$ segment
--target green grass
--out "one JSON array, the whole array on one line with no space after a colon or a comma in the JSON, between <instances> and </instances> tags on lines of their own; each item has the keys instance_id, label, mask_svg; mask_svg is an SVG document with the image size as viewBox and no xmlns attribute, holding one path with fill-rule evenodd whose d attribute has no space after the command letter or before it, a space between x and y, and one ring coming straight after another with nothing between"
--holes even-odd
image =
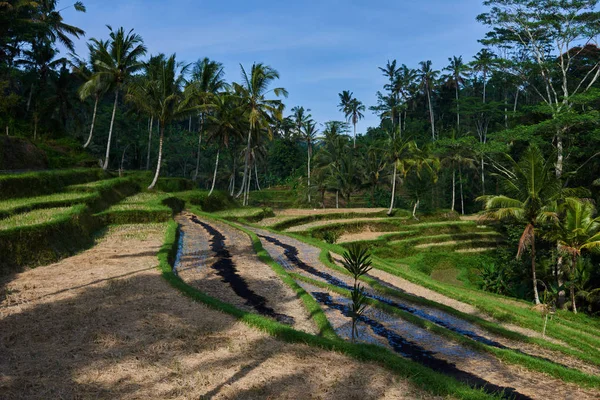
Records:
<instances>
[{"instance_id":1,"label":"green grass","mask_svg":"<svg viewBox=\"0 0 600 400\"><path fill-rule=\"evenodd\" d=\"M14 215L6 219L0 220L0 231L29 226L42 224L52 222L61 219L72 212L73 207L59 207L55 208L51 208L35 210L30 212Z\"/></svg>"},{"instance_id":2,"label":"green grass","mask_svg":"<svg viewBox=\"0 0 600 400\"><path fill-rule=\"evenodd\" d=\"M156 192L143 192L126 198L119 203L112 206L104 212L97 214L106 224L144 223L161 222L165 222L171 219L173 213L181 211L184 205L183 201L168 193Z\"/></svg>"},{"instance_id":3,"label":"green grass","mask_svg":"<svg viewBox=\"0 0 600 400\"><path fill-rule=\"evenodd\" d=\"M452 308L398 291L396 296L415 302L438 308L474 323L490 331L508 338L538 345L549 350L558 351L594 365L600 365L600 355L598 350L597 321L588 316L574 315L565 311L558 311L557 315L558 319L549 323L547 332L549 336L569 344L573 349L563 345L551 343L547 340L528 337L505 329L498 323L485 320L476 316L462 313ZM445 284L435 280L423 273L411 268L396 266L387 260L374 256L374 267L470 305L501 322L508 322L541 332L543 321L541 317L537 312L530 310L531 304L526 302L479 290ZM338 267L329 260L329 251L342 255L346 248L339 245L326 243L317 239L297 234L286 233L291 237L322 249L321 260L329 267L345 273L342 268ZM389 289L365 278L366 282L383 293L388 293ZM460 259L464 258L465 254L456 254ZM268 228L260 227L259 228L274 231ZM442 253L440 257L449 256Z\"/></svg>"},{"instance_id":4,"label":"green grass","mask_svg":"<svg viewBox=\"0 0 600 400\"><path fill-rule=\"evenodd\" d=\"M0 201L0 219L8 217L12 215L43 208L62 207L70 206L88 201L94 199L94 193L88 193L63 192L65 193L56 193L51 195L12 199Z\"/></svg>"},{"instance_id":5,"label":"green grass","mask_svg":"<svg viewBox=\"0 0 600 400\"><path fill-rule=\"evenodd\" d=\"M487 399L498 398L501 396L492 396L470 387L444 375L433 371L421 365L400 357L386 349L375 345L353 344L337 339L312 335L295 330L287 326L260 315L243 311L229 304L209 296L188 285L173 273L171 264L176 250L177 238L177 224L171 221L168 226L163 246L159 253L159 268L164 278L174 287L185 295L214 309L229 314L242 321L281 340L291 343L301 343L327 350L336 351L361 361L376 362L397 374L408 379L422 389L439 396L452 396L463 399Z\"/></svg>"},{"instance_id":6,"label":"green grass","mask_svg":"<svg viewBox=\"0 0 600 400\"><path fill-rule=\"evenodd\" d=\"M67 170L59 170L36 172L31 172L19 174L10 174L0 175L0 200L29 197L60 192L69 185L80 184L105 178L109 175L100 169L69 169Z\"/></svg>"},{"instance_id":7,"label":"green grass","mask_svg":"<svg viewBox=\"0 0 600 400\"><path fill-rule=\"evenodd\" d=\"M419 327L466 346L478 351L487 353L495 356L507 363L522 366L530 370L547 374L555 378L560 379L566 382L570 382L584 388L600 388L600 377L587 374L578 370L571 369L551 361L535 357L508 349L501 349L478 342L438 325L395 307L390 306L375 299L367 299L367 302L370 306L378 308L390 314L394 314L402 319ZM341 288L297 274L291 274L293 278L331 291L347 298L351 298L351 291Z\"/></svg>"}]
</instances>

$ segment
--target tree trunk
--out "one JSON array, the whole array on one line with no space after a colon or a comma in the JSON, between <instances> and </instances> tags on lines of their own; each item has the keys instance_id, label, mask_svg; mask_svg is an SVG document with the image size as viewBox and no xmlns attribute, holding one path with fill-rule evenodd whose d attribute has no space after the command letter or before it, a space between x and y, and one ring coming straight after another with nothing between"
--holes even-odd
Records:
<instances>
[{"instance_id":1,"label":"tree trunk","mask_svg":"<svg viewBox=\"0 0 600 400\"><path fill-rule=\"evenodd\" d=\"M37 133L38 121L37 112L34 112L34 140L38 139L37 138Z\"/></svg>"},{"instance_id":2,"label":"tree trunk","mask_svg":"<svg viewBox=\"0 0 600 400\"><path fill-rule=\"evenodd\" d=\"M191 132L192 130L192 118L190 115L189 120L188 131Z\"/></svg>"},{"instance_id":3,"label":"tree trunk","mask_svg":"<svg viewBox=\"0 0 600 400\"><path fill-rule=\"evenodd\" d=\"M211 188L209 193L208 196L212 196L211 195L214 189L216 180L218 166L219 162L220 148L219 148L216 156L215 169L214 168L213 180Z\"/></svg>"},{"instance_id":4,"label":"tree trunk","mask_svg":"<svg viewBox=\"0 0 600 400\"><path fill-rule=\"evenodd\" d=\"M390 207L388 211L388 216L392 215L395 199L396 181L397 169L397 165L394 161L393 173L392 186L392 190L390 203Z\"/></svg>"},{"instance_id":5,"label":"tree trunk","mask_svg":"<svg viewBox=\"0 0 600 400\"><path fill-rule=\"evenodd\" d=\"M461 204L461 212L463 216L465 214L464 207L464 200L463 189L462 170L460 164L459 167L459 182L460 186Z\"/></svg>"},{"instance_id":6,"label":"tree trunk","mask_svg":"<svg viewBox=\"0 0 600 400\"><path fill-rule=\"evenodd\" d=\"M255 158L254 165L255 172L256 186L258 191L261 191L258 174L257 165L256 159Z\"/></svg>"},{"instance_id":7,"label":"tree trunk","mask_svg":"<svg viewBox=\"0 0 600 400\"><path fill-rule=\"evenodd\" d=\"M481 157L481 175L482 191L482 195L485 195L485 168L483 154Z\"/></svg>"},{"instance_id":8,"label":"tree trunk","mask_svg":"<svg viewBox=\"0 0 600 400\"><path fill-rule=\"evenodd\" d=\"M119 92L120 91L116 90L115 95L115 99L112 114L111 120L107 145L104 166L103 164L103 169L107 171L109 164L110 148L113 130L114 122L118 100L118 96Z\"/></svg>"},{"instance_id":9,"label":"tree trunk","mask_svg":"<svg viewBox=\"0 0 600 400\"><path fill-rule=\"evenodd\" d=\"M236 176L236 159L234 155L233 160L232 181L232 183L230 195L233 196L234 192L235 192ZM235 152L231 152L234 154L235 154Z\"/></svg>"},{"instance_id":10,"label":"tree trunk","mask_svg":"<svg viewBox=\"0 0 600 400\"><path fill-rule=\"evenodd\" d=\"M6 136L9 136L9 127L7 123L6 128Z\"/></svg>"},{"instance_id":11,"label":"tree trunk","mask_svg":"<svg viewBox=\"0 0 600 400\"><path fill-rule=\"evenodd\" d=\"M418 198L413 207L412 215L413 219L418 220L418 218L416 216L416 211L420 203L420 198L419 200Z\"/></svg>"},{"instance_id":12,"label":"tree trunk","mask_svg":"<svg viewBox=\"0 0 600 400\"><path fill-rule=\"evenodd\" d=\"M336 209L339 209L339 190L336 190Z\"/></svg>"},{"instance_id":13,"label":"tree trunk","mask_svg":"<svg viewBox=\"0 0 600 400\"><path fill-rule=\"evenodd\" d=\"M308 193L308 202L310 205L311 201L311 184L310 180L311 172L311 151L310 142L308 145L308 163L307 161L308 169L307 173Z\"/></svg>"},{"instance_id":14,"label":"tree trunk","mask_svg":"<svg viewBox=\"0 0 600 400\"><path fill-rule=\"evenodd\" d=\"M96 117L97 107L99 100L99 95L96 95L94 108L91 126L89 136L86 142L83 146L83 148L87 148L91 142L92 139L95 122Z\"/></svg>"},{"instance_id":15,"label":"tree trunk","mask_svg":"<svg viewBox=\"0 0 600 400\"><path fill-rule=\"evenodd\" d=\"M353 147L356 148L356 122L353 122L354 128L354 130Z\"/></svg>"},{"instance_id":16,"label":"tree trunk","mask_svg":"<svg viewBox=\"0 0 600 400\"><path fill-rule=\"evenodd\" d=\"M532 277L533 287L535 304L538 305L540 304L539 295L537 287L536 265L535 260L536 255L535 240L535 231L534 231L532 239L531 249L531 253L532 261L531 259Z\"/></svg>"},{"instance_id":17,"label":"tree trunk","mask_svg":"<svg viewBox=\"0 0 600 400\"><path fill-rule=\"evenodd\" d=\"M432 135L432 141L434 141L436 140L435 135L435 131L434 118L431 100L431 96L430 94L429 87L427 87L427 95L429 108L430 120Z\"/></svg>"},{"instance_id":18,"label":"tree trunk","mask_svg":"<svg viewBox=\"0 0 600 400\"><path fill-rule=\"evenodd\" d=\"M150 166L151 145L153 129L153 116L151 116L149 129L148 144L147 157L146 170L149 170Z\"/></svg>"},{"instance_id":19,"label":"tree trunk","mask_svg":"<svg viewBox=\"0 0 600 400\"><path fill-rule=\"evenodd\" d=\"M555 171L557 178L561 178L563 171L563 163L564 157L562 132L558 132L556 136L557 159L556 164L556 169Z\"/></svg>"},{"instance_id":20,"label":"tree trunk","mask_svg":"<svg viewBox=\"0 0 600 400\"><path fill-rule=\"evenodd\" d=\"M199 138L197 148L197 152L196 167L193 179L194 182L198 181L197 180L199 171L200 155L202 138L204 119L203 115L202 114L199 130Z\"/></svg>"},{"instance_id":21,"label":"tree trunk","mask_svg":"<svg viewBox=\"0 0 600 400\"><path fill-rule=\"evenodd\" d=\"M515 99L513 107L513 114L516 114L518 102L519 95L520 91L518 87L515 95Z\"/></svg>"},{"instance_id":22,"label":"tree trunk","mask_svg":"<svg viewBox=\"0 0 600 400\"><path fill-rule=\"evenodd\" d=\"M458 80L456 80L455 96L457 105L457 135L460 131L460 114L459 97L459 93Z\"/></svg>"},{"instance_id":23,"label":"tree trunk","mask_svg":"<svg viewBox=\"0 0 600 400\"><path fill-rule=\"evenodd\" d=\"M456 170L453 166L452 177L452 203L451 210L454 211L455 211L456 190Z\"/></svg>"},{"instance_id":24,"label":"tree trunk","mask_svg":"<svg viewBox=\"0 0 600 400\"><path fill-rule=\"evenodd\" d=\"M249 163L250 156L251 138L252 129L250 127L248 134L247 142L247 146L245 158L245 162L243 179L242 184L240 191L237 195L236 197L238 197L242 194L245 189L246 184L247 182L247 178Z\"/></svg>"},{"instance_id":25,"label":"tree trunk","mask_svg":"<svg viewBox=\"0 0 600 400\"><path fill-rule=\"evenodd\" d=\"M29 112L30 106L31 104L34 87L34 86L33 82L31 85L29 94L26 108L26 112Z\"/></svg>"},{"instance_id":26,"label":"tree trunk","mask_svg":"<svg viewBox=\"0 0 600 400\"><path fill-rule=\"evenodd\" d=\"M164 126L161 122L160 127L159 148L158 160L155 175L152 182L148 188L150 190L154 188L156 184L159 177L161 167L162 157L163 144L164 136Z\"/></svg>"}]
</instances>

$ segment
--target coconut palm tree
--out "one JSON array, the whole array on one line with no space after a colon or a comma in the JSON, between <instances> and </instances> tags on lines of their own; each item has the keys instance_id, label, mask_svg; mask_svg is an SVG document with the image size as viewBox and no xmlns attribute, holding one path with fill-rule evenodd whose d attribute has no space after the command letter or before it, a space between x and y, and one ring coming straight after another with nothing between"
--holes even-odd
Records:
<instances>
[{"instance_id":1,"label":"coconut palm tree","mask_svg":"<svg viewBox=\"0 0 600 400\"><path fill-rule=\"evenodd\" d=\"M353 93L346 90L338 94L340 99L340 103L338 104L339 110L343 112L348 122L352 123L354 127L354 147L356 147L356 123L365 116L361 113L365 111L365 107L360 101L353 97Z\"/></svg>"},{"instance_id":2,"label":"coconut palm tree","mask_svg":"<svg viewBox=\"0 0 600 400\"><path fill-rule=\"evenodd\" d=\"M282 119L282 113L284 106L280 100L272 99L268 99L267 96L272 93L276 96L287 96L287 91L281 87L270 89L269 88L273 81L279 78L279 73L274 69L261 63L253 64L249 74L240 64L242 75L242 84L233 83L233 87L235 92L240 98L243 110L247 116L249 125L249 129L247 137L244 172L241 188L237 196L239 197L249 185L247 185L249 178L249 165L252 141L252 133L264 131L271 135L272 123L273 120ZM246 189L243 204L247 206L248 198L248 189Z\"/></svg>"},{"instance_id":3,"label":"coconut palm tree","mask_svg":"<svg viewBox=\"0 0 600 400\"><path fill-rule=\"evenodd\" d=\"M433 88L437 79L439 75L439 71L433 70L431 60L419 62L420 68L418 75L421 81L421 84L426 93L428 104L430 118L430 122L432 135L432 141L436 140L434 116L432 105L432 101L431 97Z\"/></svg>"},{"instance_id":4,"label":"coconut palm tree","mask_svg":"<svg viewBox=\"0 0 600 400\"><path fill-rule=\"evenodd\" d=\"M402 138L396 134L396 128L392 131L388 131L388 140L386 144L387 156L388 159L392 165L392 187L390 205L388 211L388 215L392 215L394 206L398 173L399 172L402 177L405 178L410 166L410 161L418 150L416 143L412 140Z\"/></svg>"},{"instance_id":5,"label":"coconut palm tree","mask_svg":"<svg viewBox=\"0 0 600 400\"><path fill-rule=\"evenodd\" d=\"M596 217L596 210L593 204L589 201L573 198L567 198L560 205L558 209L559 218L554 229L550 231L548 238L558 243L558 250L571 258L571 266L569 270L570 281L569 285L573 313L577 313L575 289L575 276L579 258L584 250L595 252L600 252L600 217Z\"/></svg>"},{"instance_id":6,"label":"coconut palm tree","mask_svg":"<svg viewBox=\"0 0 600 400\"><path fill-rule=\"evenodd\" d=\"M505 194L499 195L481 196L476 200L484 202L484 213L483 218L500 219L515 219L521 222L525 227L519 242L517 257L521 257L525 250L529 247L531 251L531 267L534 298L536 304L540 304L539 296L537 288L536 263L536 249L535 245L536 231L540 224L555 217L555 204L562 194L561 181L552 173L553 165L551 160L545 160L540 150L534 146L530 146L522 156L519 162L507 155L507 159L510 164L509 168L502 168L499 174L500 184Z\"/></svg>"},{"instance_id":7,"label":"coconut palm tree","mask_svg":"<svg viewBox=\"0 0 600 400\"><path fill-rule=\"evenodd\" d=\"M459 177L461 209L461 213L465 215L464 204L464 197L462 173L464 168L475 168L475 157L472 155L473 137L467 137L456 139L453 137L448 139L442 139L436 143L441 149L441 164L452 169L452 193L451 210L455 212L456 206L456 175L458 170Z\"/></svg>"},{"instance_id":8,"label":"coconut palm tree","mask_svg":"<svg viewBox=\"0 0 600 400\"><path fill-rule=\"evenodd\" d=\"M208 196L211 196L214 190L219 164L219 160L220 152L223 147L228 148L230 142L233 138L238 137L239 133L241 115L238 102L236 97L229 93L224 93L212 97L212 102L208 106L211 112L207 114L207 120L209 127L209 136L208 140L216 142L218 146L212 184Z\"/></svg>"},{"instance_id":9,"label":"coconut palm tree","mask_svg":"<svg viewBox=\"0 0 600 400\"><path fill-rule=\"evenodd\" d=\"M444 70L449 71L448 77L448 83L452 85L455 89L456 110L457 122L457 133L461 132L460 131L460 109L459 98L460 86L464 83L465 75L468 70L468 66L463 62L462 56L458 57L454 56L448 59L450 63Z\"/></svg>"},{"instance_id":10,"label":"coconut palm tree","mask_svg":"<svg viewBox=\"0 0 600 400\"><path fill-rule=\"evenodd\" d=\"M313 144L317 137L318 131L316 122L312 120L307 120L304 124L302 132L303 137L307 144L307 179L308 203L311 204L311 161L313 148Z\"/></svg>"},{"instance_id":11,"label":"coconut palm tree","mask_svg":"<svg viewBox=\"0 0 600 400\"><path fill-rule=\"evenodd\" d=\"M189 100L183 93L184 79L188 67L176 62L176 57L173 53L168 59L163 57L159 66L157 79L140 84L134 83L130 89L127 99L135 102L139 107L144 109L150 115L154 115L158 123L160 132L158 160L154 178L148 189L153 189L157 182L160 172L161 167L165 128L170 123L175 120L183 119L197 111L197 107L191 106Z\"/></svg>"},{"instance_id":12,"label":"coconut palm tree","mask_svg":"<svg viewBox=\"0 0 600 400\"><path fill-rule=\"evenodd\" d=\"M483 103L486 103L486 98L487 86L488 78L494 68L498 62L495 54L488 49L484 48L475 55L474 59L471 63L473 70L481 73L482 77L483 90L482 91L482 99Z\"/></svg>"},{"instance_id":13,"label":"coconut palm tree","mask_svg":"<svg viewBox=\"0 0 600 400\"><path fill-rule=\"evenodd\" d=\"M191 96L194 96L198 105L204 105L210 103L212 98L220 92L228 88L228 86L224 79L225 74L223 64L206 57L197 61L193 67L188 90ZM206 110L201 110L199 118L200 119L198 137L198 142L196 156L196 165L193 180L196 181L199 173L200 157L200 152L206 116Z\"/></svg>"},{"instance_id":14,"label":"coconut palm tree","mask_svg":"<svg viewBox=\"0 0 600 400\"><path fill-rule=\"evenodd\" d=\"M292 119L295 129L295 133L298 138L304 138L304 133L303 133L305 126L307 122L311 121L312 116L310 113L311 109L306 109L301 106L296 106L291 109L292 115L289 117Z\"/></svg>"},{"instance_id":15,"label":"coconut palm tree","mask_svg":"<svg viewBox=\"0 0 600 400\"><path fill-rule=\"evenodd\" d=\"M99 48L93 42L87 43L90 56L90 68L89 70L83 61L77 69L78 73L85 79L85 83L79 88L78 92L79 96L82 101L91 96L94 96L94 105L89 135L87 140L83 146L83 148L87 148L90 144L92 140L95 124L97 112L97 107L100 99L110 88L110 82L101 79L101 76L96 74L98 71L95 65L95 61ZM99 41L103 47L108 47L108 42Z\"/></svg>"},{"instance_id":16,"label":"coconut palm tree","mask_svg":"<svg viewBox=\"0 0 600 400\"><path fill-rule=\"evenodd\" d=\"M119 93L132 74L142 69L144 65L139 59L146 54L146 48L140 35L133 33L133 29L126 33L123 26L115 31L108 25L110 39L107 41L103 41L92 38L91 41L96 50L96 56L94 64L97 69L96 75L96 79L103 82L107 82L114 90L115 96L109 131L105 160L103 166L104 170L108 169L110 153L110 149L115 117L119 97Z\"/></svg>"}]
</instances>

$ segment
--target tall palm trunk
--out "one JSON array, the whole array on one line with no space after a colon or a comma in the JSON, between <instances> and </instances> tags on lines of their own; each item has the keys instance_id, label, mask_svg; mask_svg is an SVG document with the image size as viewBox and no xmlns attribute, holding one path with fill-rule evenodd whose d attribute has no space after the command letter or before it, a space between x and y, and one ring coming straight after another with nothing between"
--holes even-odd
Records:
<instances>
[{"instance_id":1,"label":"tall palm trunk","mask_svg":"<svg viewBox=\"0 0 600 400\"><path fill-rule=\"evenodd\" d=\"M218 166L219 162L220 149L219 147L216 157L215 167L214 171L212 185L209 193L208 196L212 196L211 195L214 189L216 180Z\"/></svg>"},{"instance_id":2,"label":"tall palm trunk","mask_svg":"<svg viewBox=\"0 0 600 400\"><path fill-rule=\"evenodd\" d=\"M37 135L38 121L38 115L36 111L34 111L34 117L33 115L34 123L34 134L33 136L35 141L37 139Z\"/></svg>"},{"instance_id":3,"label":"tall palm trunk","mask_svg":"<svg viewBox=\"0 0 600 400\"><path fill-rule=\"evenodd\" d=\"M236 182L236 172L237 172L236 168L237 168L235 155L235 151L233 151L232 154L234 154L233 159L232 178L230 194L232 196L234 195Z\"/></svg>"},{"instance_id":4,"label":"tall palm trunk","mask_svg":"<svg viewBox=\"0 0 600 400\"><path fill-rule=\"evenodd\" d=\"M197 181L198 176L199 172L200 154L201 149L202 137L204 122L204 116L202 112L201 117L200 125L199 129L197 150L196 165L195 171L193 179L194 182Z\"/></svg>"},{"instance_id":5,"label":"tall palm trunk","mask_svg":"<svg viewBox=\"0 0 600 400\"><path fill-rule=\"evenodd\" d=\"M108 141L106 150L105 161L103 167L104 170L107 170L109 165L110 148L112 136L115 117L117 108L119 91L117 89L115 92L115 99L112 114L110 126L109 131Z\"/></svg>"},{"instance_id":6,"label":"tall palm trunk","mask_svg":"<svg viewBox=\"0 0 600 400\"><path fill-rule=\"evenodd\" d=\"M308 199L309 205L311 202L311 184L310 180L311 174L311 147L309 142L308 147L308 161L307 165L308 165L307 169L308 169L307 173L308 189Z\"/></svg>"},{"instance_id":7,"label":"tall palm trunk","mask_svg":"<svg viewBox=\"0 0 600 400\"><path fill-rule=\"evenodd\" d=\"M573 283L571 283L570 288L570 294L572 306L572 309L573 313L577 314L577 310L575 294L575 287ZM572 262L572 266L571 270L572 272L576 270L577 256L573 254Z\"/></svg>"},{"instance_id":8,"label":"tall palm trunk","mask_svg":"<svg viewBox=\"0 0 600 400\"><path fill-rule=\"evenodd\" d=\"M390 207L388 211L388 215L392 215L395 200L396 180L397 170L397 166L395 162L394 163L393 171L392 186L392 190L390 203Z\"/></svg>"},{"instance_id":9,"label":"tall palm trunk","mask_svg":"<svg viewBox=\"0 0 600 400\"><path fill-rule=\"evenodd\" d=\"M259 179L257 166L257 162L254 162L254 166L255 176L256 187L258 191L261 191L261 188L259 183Z\"/></svg>"},{"instance_id":10,"label":"tall palm trunk","mask_svg":"<svg viewBox=\"0 0 600 400\"><path fill-rule=\"evenodd\" d=\"M535 304L538 305L540 304L539 295L537 287L536 263L535 261L536 257L535 238L535 227L533 227L532 230L531 254L532 281L533 287Z\"/></svg>"},{"instance_id":11,"label":"tall palm trunk","mask_svg":"<svg viewBox=\"0 0 600 400\"><path fill-rule=\"evenodd\" d=\"M159 123L160 128L159 147L158 160L156 170L154 177L152 182L148 188L149 190L154 188L158 180L160 173L162 158L163 143L164 137L164 130L165 128L163 123Z\"/></svg>"},{"instance_id":12,"label":"tall palm trunk","mask_svg":"<svg viewBox=\"0 0 600 400\"><path fill-rule=\"evenodd\" d=\"M336 190L336 209L339 209L339 190Z\"/></svg>"},{"instance_id":13,"label":"tall palm trunk","mask_svg":"<svg viewBox=\"0 0 600 400\"><path fill-rule=\"evenodd\" d=\"M460 131L460 114L459 95L459 90L458 81L456 78L455 96L456 100L457 120L457 133L461 132Z\"/></svg>"},{"instance_id":14,"label":"tall palm trunk","mask_svg":"<svg viewBox=\"0 0 600 400\"><path fill-rule=\"evenodd\" d=\"M461 211L462 215L465 215L464 204L463 182L462 175L462 170L460 164L459 166L459 182L460 186L461 204Z\"/></svg>"},{"instance_id":15,"label":"tall palm trunk","mask_svg":"<svg viewBox=\"0 0 600 400\"><path fill-rule=\"evenodd\" d=\"M248 178L247 174L248 174L249 163L250 159L251 137L252 130L250 127L248 134L247 142L247 146L245 158L245 162L243 179L240 191L237 195L236 197L238 197L242 194L245 189Z\"/></svg>"},{"instance_id":16,"label":"tall palm trunk","mask_svg":"<svg viewBox=\"0 0 600 400\"><path fill-rule=\"evenodd\" d=\"M354 131L353 143L353 147L356 148L356 123L357 122L353 121Z\"/></svg>"},{"instance_id":17,"label":"tall palm trunk","mask_svg":"<svg viewBox=\"0 0 600 400\"><path fill-rule=\"evenodd\" d=\"M454 211L455 211L456 196L456 170L454 166L453 165L452 178L452 203L451 210Z\"/></svg>"},{"instance_id":18,"label":"tall palm trunk","mask_svg":"<svg viewBox=\"0 0 600 400\"><path fill-rule=\"evenodd\" d=\"M87 148L91 142L93 134L96 116L99 99L100 95L96 94L95 99L95 103L94 107L93 114L90 131L89 136L86 142L83 146L83 148Z\"/></svg>"},{"instance_id":19,"label":"tall palm trunk","mask_svg":"<svg viewBox=\"0 0 600 400\"><path fill-rule=\"evenodd\" d=\"M432 141L436 141L435 135L435 131L434 118L432 106L431 97L430 93L429 86L426 87L429 108L430 120L432 135Z\"/></svg>"},{"instance_id":20,"label":"tall palm trunk","mask_svg":"<svg viewBox=\"0 0 600 400\"><path fill-rule=\"evenodd\" d=\"M151 145L153 129L153 116L151 116L149 127L148 145L147 156L146 170L149 170L150 166Z\"/></svg>"}]
</instances>

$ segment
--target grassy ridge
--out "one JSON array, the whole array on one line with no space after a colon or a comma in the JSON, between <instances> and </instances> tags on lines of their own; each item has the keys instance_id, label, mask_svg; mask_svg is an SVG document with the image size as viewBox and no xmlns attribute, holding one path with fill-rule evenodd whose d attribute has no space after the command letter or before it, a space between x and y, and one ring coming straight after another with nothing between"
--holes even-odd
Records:
<instances>
[{"instance_id":1,"label":"grassy ridge","mask_svg":"<svg viewBox=\"0 0 600 400\"><path fill-rule=\"evenodd\" d=\"M316 336L295 330L266 317L240 310L233 306L211 297L188 285L173 272L171 264L174 258L177 242L177 226L176 222L170 222L165 237L165 241L159 253L159 268L164 278L174 287L179 290L185 295L212 308L230 315L281 340L292 343L301 343L329 350L336 351L362 361L376 362L403 377L407 378L424 390L439 396L453 396L463 399L486 399L499 398L474 389L442 374L433 371L421 365L402 358L388 350L379 346L360 344L353 344L337 339Z\"/></svg>"},{"instance_id":2,"label":"grassy ridge","mask_svg":"<svg viewBox=\"0 0 600 400\"><path fill-rule=\"evenodd\" d=\"M182 210L184 206L184 201L168 193L152 192L144 192L130 197L102 212L97 215L106 225L111 224L142 223L165 222L171 219L174 214Z\"/></svg>"},{"instance_id":3,"label":"grassy ridge","mask_svg":"<svg viewBox=\"0 0 600 400\"><path fill-rule=\"evenodd\" d=\"M69 170L33 172L19 174L12 174L0 175L0 200L29 197L59 192L69 185L79 184L103 179L109 176L107 173L100 169L73 169Z\"/></svg>"}]
</instances>

